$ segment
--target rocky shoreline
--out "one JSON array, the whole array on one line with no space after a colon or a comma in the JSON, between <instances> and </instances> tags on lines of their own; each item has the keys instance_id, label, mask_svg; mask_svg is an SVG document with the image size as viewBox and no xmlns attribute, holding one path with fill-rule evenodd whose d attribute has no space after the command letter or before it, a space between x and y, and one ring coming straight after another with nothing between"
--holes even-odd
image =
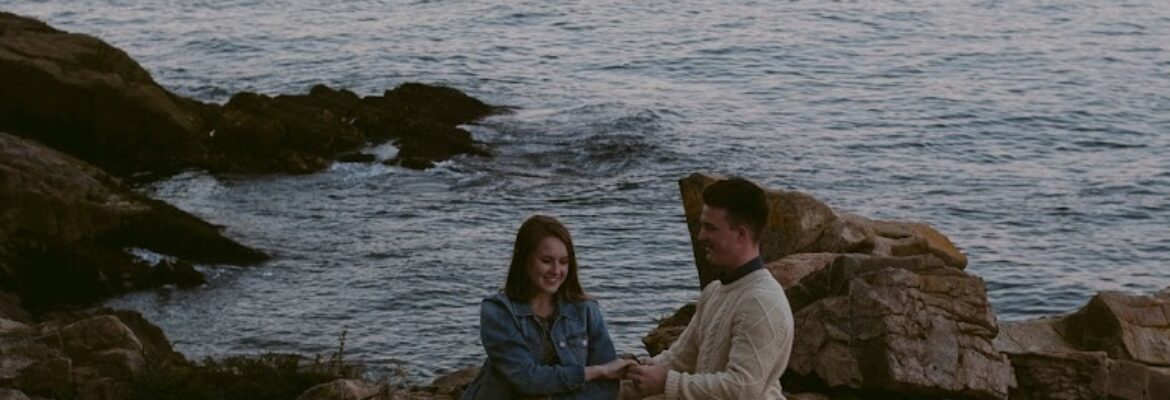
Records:
<instances>
[{"instance_id":1,"label":"rocky shoreline","mask_svg":"<svg viewBox=\"0 0 1170 400\"><path fill-rule=\"evenodd\" d=\"M207 104L170 93L122 51L90 36L61 32L40 21L0 12L0 129L0 399L136 399L156 392L179 397L180 388L215 398L235 398L222 390L258 391L280 399L453 399L475 375L473 367L439 378L429 385L406 387L364 381L339 359L322 363L295 356L270 355L249 359L196 364L173 350L163 331L136 313L116 310L69 311L112 295L162 285L199 285L203 278L190 263L251 265L268 259L264 253L223 236L220 228L166 204L134 192L122 180L165 176L188 168L220 174L294 174L318 171L337 161L373 162L360 149L393 140L401 152L386 163L422 169L459 155L491 157L491 150L458 127L502 110L448 88L408 83L375 97L316 85L305 95L235 94L225 105ZM792 399L1170 399L1170 289L1146 296L1109 292L1097 294L1083 308L1067 315L1001 324L988 303L984 280L966 271L967 258L946 236L922 222L876 220L839 212L805 193L769 190L771 213L762 248L767 267L786 290L796 319L794 352L782 383ZM656 355L675 339L692 316L694 306L685 306L644 338L647 350ZM679 181L691 237L698 233L699 191L717 177L695 174ZM698 245L693 247L700 286L715 278ZM143 249L173 257L151 265L129 254L126 249Z\"/></svg>"}]
</instances>

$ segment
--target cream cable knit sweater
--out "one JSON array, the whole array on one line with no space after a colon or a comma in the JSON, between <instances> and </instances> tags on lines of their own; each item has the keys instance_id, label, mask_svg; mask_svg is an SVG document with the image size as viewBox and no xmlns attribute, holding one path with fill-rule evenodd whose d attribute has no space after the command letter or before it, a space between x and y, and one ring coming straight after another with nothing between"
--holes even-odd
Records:
<instances>
[{"instance_id":1,"label":"cream cable knit sweater","mask_svg":"<svg viewBox=\"0 0 1170 400\"><path fill-rule=\"evenodd\" d=\"M656 357L654 363L670 363L664 394L667 400L682 399L688 400L709 399L729 400L738 399L784 399L779 379L787 367L792 348L794 324L791 309L783 290L767 269L759 269L725 286L717 280L709 284L700 296L694 316L685 330L669 349Z\"/></svg>"}]
</instances>

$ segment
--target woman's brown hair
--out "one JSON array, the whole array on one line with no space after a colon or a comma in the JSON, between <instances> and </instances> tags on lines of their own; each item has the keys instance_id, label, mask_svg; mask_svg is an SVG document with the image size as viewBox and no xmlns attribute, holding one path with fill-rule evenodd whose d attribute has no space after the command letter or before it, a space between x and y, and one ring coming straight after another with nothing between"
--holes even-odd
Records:
<instances>
[{"instance_id":1,"label":"woman's brown hair","mask_svg":"<svg viewBox=\"0 0 1170 400\"><path fill-rule=\"evenodd\" d=\"M539 243L546 237L554 237L560 240L566 247L569 259L569 265L565 280L554 295L559 299L572 302L578 302L591 298L583 292L578 277L578 265L573 244L567 228L555 218L542 215L534 215L524 222L517 234L513 254L504 289L507 296L515 301L529 302L536 293L528 273L528 266Z\"/></svg>"}]
</instances>

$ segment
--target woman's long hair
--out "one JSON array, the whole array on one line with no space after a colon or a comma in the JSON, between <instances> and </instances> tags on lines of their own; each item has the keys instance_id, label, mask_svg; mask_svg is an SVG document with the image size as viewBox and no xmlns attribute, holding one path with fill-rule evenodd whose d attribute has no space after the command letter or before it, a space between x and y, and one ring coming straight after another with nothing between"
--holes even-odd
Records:
<instances>
[{"instance_id":1,"label":"woman's long hair","mask_svg":"<svg viewBox=\"0 0 1170 400\"><path fill-rule=\"evenodd\" d=\"M539 243L546 237L555 237L565 244L569 258L569 265L565 280L558 289L555 295L558 299L573 302L578 302L591 298L583 292L578 277L578 265L572 240L566 227L555 218L542 215L535 215L525 220L517 234L512 257L504 289L507 296L514 301L528 302L535 296L536 292L528 273L528 266Z\"/></svg>"}]
</instances>

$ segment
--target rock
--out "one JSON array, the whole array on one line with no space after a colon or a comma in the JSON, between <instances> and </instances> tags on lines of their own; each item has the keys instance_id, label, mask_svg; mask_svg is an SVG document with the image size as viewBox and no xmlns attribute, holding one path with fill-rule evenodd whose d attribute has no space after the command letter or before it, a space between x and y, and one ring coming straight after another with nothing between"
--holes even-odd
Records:
<instances>
[{"instance_id":1,"label":"rock","mask_svg":"<svg viewBox=\"0 0 1170 400\"><path fill-rule=\"evenodd\" d=\"M189 263L181 261L162 260L152 267L153 277L158 285L173 284L179 287L186 288L199 286L206 283L205 275L198 271Z\"/></svg>"},{"instance_id":2,"label":"rock","mask_svg":"<svg viewBox=\"0 0 1170 400\"><path fill-rule=\"evenodd\" d=\"M0 291L0 318L6 319L18 322L27 323L32 322L32 316L25 310L21 306L22 301L16 293ZM4 272L0 272L0 276L8 276ZM0 264L4 264L1 260Z\"/></svg>"},{"instance_id":3,"label":"rock","mask_svg":"<svg viewBox=\"0 0 1170 400\"><path fill-rule=\"evenodd\" d=\"M993 344L997 350L1004 353L1015 354L1035 353L1040 354L1056 354L1069 353L1078 351L1062 337L1054 326L1061 320L1056 318L1043 318L1034 320L1005 322L999 325L999 333L994 340Z\"/></svg>"},{"instance_id":4,"label":"rock","mask_svg":"<svg viewBox=\"0 0 1170 400\"><path fill-rule=\"evenodd\" d=\"M860 256L843 256L828 268L806 277L798 287L817 286L804 289L805 295L823 293L823 297L795 312L795 340L785 387L798 392L803 387L845 388L864 393L896 393L904 397L938 397L984 399L1005 399L1013 377L1008 360L991 345L999 329L985 294L985 285L981 279L954 268L948 267L932 256L904 257L928 261L907 262L903 260Z\"/></svg>"},{"instance_id":5,"label":"rock","mask_svg":"<svg viewBox=\"0 0 1170 400\"><path fill-rule=\"evenodd\" d=\"M81 364L85 364L101 352L114 349L131 351L142 353L143 346L131 329L121 322L117 317L110 315L100 315L63 326L58 332L61 343L66 354L75 361Z\"/></svg>"},{"instance_id":6,"label":"rock","mask_svg":"<svg viewBox=\"0 0 1170 400\"><path fill-rule=\"evenodd\" d=\"M1109 359L1105 352L1071 352L1067 353L1018 353L1009 355L1017 377L1017 386L1011 390L1011 400L1050 399L1105 399L1128 400L1150 400L1170 398L1170 376L1141 364L1129 361Z\"/></svg>"},{"instance_id":7,"label":"rock","mask_svg":"<svg viewBox=\"0 0 1170 400\"><path fill-rule=\"evenodd\" d=\"M327 167L337 155L356 149L366 143L362 132L347 122L344 116L322 107L303 96L278 96L274 98L253 93L244 92L234 95L224 107L219 123L216 127L212 142L222 157L207 167L217 172L277 173L281 172L306 173L317 171Z\"/></svg>"},{"instance_id":8,"label":"rock","mask_svg":"<svg viewBox=\"0 0 1170 400\"><path fill-rule=\"evenodd\" d=\"M659 325L642 339L643 342L649 354L654 356L668 349L673 342L678 338L688 325L696 310L696 303L690 303L685 305L670 317L660 321Z\"/></svg>"},{"instance_id":9,"label":"rock","mask_svg":"<svg viewBox=\"0 0 1170 400\"><path fill-rule=\"evenodd\" d=\"M471 366L437 378L430 384L430 390L437 395L448 396L453 399L459 399L466 388L479 374L480 368L476 366Z\"/></svg>"},{"instance_id":10,"label":"rock","mask_svg":"<svg viewBox=\"0 0 1170 400\"><path fill-rule=\"evenodd\" d=\"M1139 296L1116 292L1101 292L1092 298L1087 305L1064 319L1057 327L1067 341L1078 349L1086 351L1106 351L1110 358L1135 361L1154 366L1170 366L1170 299L1153 296Z\"/></svg>"},{"instance_id":11,"label":"rock","mask_svg":"<svg viewBox=\"0 0 1170 400\"><path fill-rule=\"evenodd\" d=\"M129 383L125 381L107 377L87 381L79 385L78 400L116 400L127 399L131 390Z\"/></svg>"},{"instance_id":12,"label":"rock","mask_svg":"<svg viewBox=\"0 0 1170 400\"><path fill-rule=\"evenodd\" d=\"M222 236L219 228L162 202L146 198L125 187L120 181L93 166L32 141L0 133L0 242L4 248L0 253L0 282L10 290L15 290L30 309L42 308L61 303L88 303L106 295L154 285L149 266L126 254L125 248L143 248L193 261L242 264L263 261L267 256Z\"/></svg>"},{"instance_id":13,"label":"rock","mask_svg":"<svg viewBox=\"0 0 1170 400\"><path fill-rule=\"evenodd\" d=\"M35 342L27 338L8 339L0 340L0 387L8 387L17 389L27 394L45 396L56 398L69 398L74 391L73 384L72 362L58 349Z\"/></svg>"},{"instance_id":14,"label":"rock","mask_svg":"<svg viewBox=\"0 0 1170 400\"><path fill-rule=\"evenodd\" d=\"M944 235L925 223L915 222L907 223L917 236L925 238L928 252L942 260L946 265L961 269L963 269L967 266L968 260L966 256Z\"/></svg>"},{"instance_id":15,"label":"rock","mask_svg":"<svg viewBox=\"0 0 1170 400\"><path fill-rule=\"evenodd\" d=\"M5 337L16 336L26 337L30 335L34 332L33 328L23 323L7 319L0 318L0 341Z\"/></svg>"},{"instance_id":16,"label":"rock","mask_svg":"<svg viewBox=\"0 0 1170 400\"><path fill-rule=\"evenodd\" d=\"M142 354L150 366L159 366L182 365L187 363L185 357L174 350L169 340L161 329L146 319L136 311L103 309L96 311L100 314L115 316L121 323L130 329L134 337L142 347Z\"/></svg>"},{"instance_id":17,"label":"rock","mask_svg":"<svg viewBox=\"0 0 1170 400\"><path fill-rule=\"evenodd\" d=\"M833 253L857 253L868 254L874 251L876 234L872 226L873 221L867 218L852 214L842 214L837 219L833 220L822 234L811 247L819 251Z\"/></svg>"},{"instance_id":18,"label":"rock","mask_svg":"<svg viewBox=\"0 0 1170 400\"><path fill-rule=\"evenodd\" d=\"M452 126L467 124L496 112L497 109L452 88L414 83L405 83L392 90L384 92L382 103L396 104L409 110L411 118L419 120L429 120Z\"/></svg>"},{"instance_id":19,"label":"rock","mask_svg":"<svg viewBox=\"0 0 1170 400\"><path fill-rule=\"evenodd\" d=\"M299 400L362 400L367 399L378 394L381 388L378 385L367 383L360 380L344 379L340 379L334 381L318 385L309 389L296 398Z\"/></svg>"},{"instance_id":20,"label":"rock","mask_svg":"<svg viewBox=\"0 0 1170 400\"><path fill-rule=\"evenodd\" d=\"M398 133L400 137L397 143L399 151L395 158L388 162L410 168L431 164L435 161L445 160L457 155L464 154L487 157L491 154L475 142L472 138L470 133L462 129L430 121L421 121L405 125Z\"/></svg>"},{"instance_id":21,"label":"rock","mask_svg":"<svg viewBox=\"0 0 1170 400\"><path fill-rule=\"evenodd\" d=\"M125 177L138 172L156 172L159 177L185 168L202 168L221 173L310 173L327 167L334 158L369 143L376 144L400 138L405 148L400 165L425 166L461 154L488 155L487 151L458 126L499 111L452 88L413 83L404 84L379 96L360 98L352 92L316 85L307 95L269 96L253 93L238 93L223 107L180 97L159 86L141 66L119 49L91 36L61 32L37 20L0 12L0 88L0 129L39 141Z\"/></svg>"},{"instance_id":22,"label":"rock","mask_svg":"<svg viewBox=\"0 0 1170 400\"><path fill-rule=\"evenodd\" d=\"M354 153L349 153L341 155L337 159L338 162L349 163L371 163L377 160L376 155L364 153L356 152Z\"/></svg>"},{"instance_id":23,"label":"rock","mask_svg":"<svg viewBox=\"0 0 1170 400\"><path fill-rule=\"evenodd\" d=\"M142 170L173 170L191 159L201 146L196 133L206 133L206 112L215 108L173 95L154 82L149 73L124 52L90 36L59 31L39 21L7 13L0 13L0 87L6 88L0 94L0 131L9 131L38 141L119 174Z\"/></svg>"},{"instance_id":24,"label":"rock","mask_svg":"<svg viewBox=\"0 0 1170 400\"><path fill-rule=\"evenodd\" d=\"M812 197L799 192L770 190L765 188L770 209L769 219L761 239L762 258L767 262L778 260L788 255L803 252L813 252L804 250L815 242L836 217L828 206ZM703 287L718 276L718 271L707 264L705 250L698 244L699 218L703 207L702 191L707 185L724 178L696 173L680 180L679 184L688 226L690 233L701 285Z\"/></svg>"},{"instance_id":25,"label":"rock","mask_svg":"<svg viewBox=\"0 0 1170 400\"><path fill-rule=\"evenodd\" d=\"M22 392L18 390L7 388L0 388L0 400L29 400L29 398Z\"/></svg>"},{"instance_id":26,"label":"rock","mask_svg":"<svg viewBox=\"0 0 1170 400\"><path fill-rule=\"evenodd\" d=\"M806 276L810 274L821 270L829 266L840 255L832 253L801 253L791 255L769 263L765 265L772 275L782 286L786 290L788 290L797 284Z\"/></svg>"}]
</instances>

